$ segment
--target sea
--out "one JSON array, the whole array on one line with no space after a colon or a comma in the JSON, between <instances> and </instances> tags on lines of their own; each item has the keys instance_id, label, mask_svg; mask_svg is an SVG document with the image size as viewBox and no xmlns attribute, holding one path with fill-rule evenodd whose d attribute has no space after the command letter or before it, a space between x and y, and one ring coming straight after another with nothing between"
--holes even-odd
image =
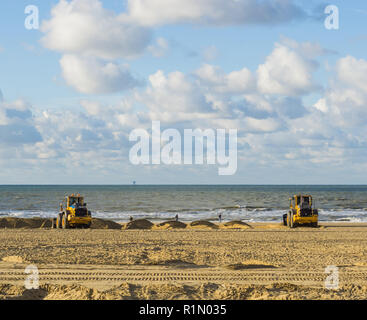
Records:
<instances>
[{"instance_id":1,"label":"sea","mask_svg":"<svg viewBox=\"0 0 367 320\"><path fill-rule=\"evenodd\" d=\"M24 218L39 217L45 218L56 217L59 210L59 205L66 196L73 193L83 195L94 218L110 219L119 222L127 222L131 216L135 219L146 218L154 222L174 219L177 214L180 221L187 221L202 220L217 221L220 214L223 221L240 220L247 222L279 222L289 206L289 198L300 193L313 195L315 207L319 209L319 221L336 222L367 222L367 185L120 185L57 185L0 185L0 217L20 217Z\"/></svg>"}]
</instances>

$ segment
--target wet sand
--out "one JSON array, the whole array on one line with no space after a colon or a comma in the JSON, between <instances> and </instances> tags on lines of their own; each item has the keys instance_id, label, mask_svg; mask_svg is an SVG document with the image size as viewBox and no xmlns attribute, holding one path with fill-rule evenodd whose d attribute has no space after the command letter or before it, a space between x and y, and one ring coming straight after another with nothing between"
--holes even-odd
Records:
<instances>
[{"instance_id":1,"label":"wet sand","mask_svg":"<svg viewBox=\"0 0 367 320\"><path fill-rule=\"evenodd\" d=\"M320 228L298 228L291 230L278 224L259 224L230 225L213 228L204 225L170 230L161 225L150 230L100 230L0 229L0 299L237 299L367 299L367 224L322 224ZM39 271L39 290L26 290L23 283L27 276L23 270L30 264L36 265ZM337 266L339 273L339 286L337 290L329 290L325 288L326 273L325 268L330 265Z\"/></svg>"}]
</instances>

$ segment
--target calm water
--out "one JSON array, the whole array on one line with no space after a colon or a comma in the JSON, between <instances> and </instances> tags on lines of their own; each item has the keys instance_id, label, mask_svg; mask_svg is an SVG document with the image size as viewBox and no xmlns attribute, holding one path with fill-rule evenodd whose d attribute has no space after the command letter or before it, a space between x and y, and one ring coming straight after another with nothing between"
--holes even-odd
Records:
<instances>
[{"instance_id":1,"label":"calm water","mask_svg":"<svg viewBox=\"0 0 367 320\"><path fill-rule=\"evenodd\" d=\"M313 195L320 212L320 221L336 221L367 222L367 186L234 186L0 186L0 216L27 217L52 217L56 215L60 203L66 194L79 193L84 195L89 208L95 217L112 219L118 221L127 221L131 215L135 218L148 218L154 220L172 219L177 213L181 221L190 221L198 219L206 219L217 220L219 214L221 213L224 220L240 219L251 222L264 221L280 221L281 216L286 210L289 203L289 197L297 193L308 193Z\"/></svg>"}]
</instances>

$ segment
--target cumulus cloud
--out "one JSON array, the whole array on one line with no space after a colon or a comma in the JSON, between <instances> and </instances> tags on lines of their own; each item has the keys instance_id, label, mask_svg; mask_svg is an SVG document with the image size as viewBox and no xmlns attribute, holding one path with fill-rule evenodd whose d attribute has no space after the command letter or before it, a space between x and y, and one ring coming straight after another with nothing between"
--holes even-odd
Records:
<instances>
[{"instance_id":1,"label":"cumulus cloud","mask_svg":"<svg viewBox=\"0 0 367 320\"><path fill-rule=\"evenodd\" d=\"M134 21L142 25L149 26L178 23L186 23L218 25L239 25L262 24L277 24L303 18L307 15L305 11L292 0L273 0L269 1L253 0L230 0L226 1L218 0L188 0L184 1L178 0L128 0L128 16Z\"/></svg>"},{"instance_id":2,"label":"cumulus cloud","mask_svg":"<svg viewBox=\"0 0 367 320\"><path fill-rule=\"evenodd\" d=\"M259 91L264 94L276 94L294 96L306 94L318 88L318 87L313 80L313 73L318 68L318 64L315 60L307 58L295 50L285 45L286 44L277 43L274 50L267 58L264 64L260 65L257 70L258 84Z\"/></svg>"},{"instance_id":3,"label":"cumulus cloud","mask_svg":"<svg viewBox=\"0 0 367 320\"><path fill-rule=\"evenodd\" d=\"M212 105L206 99L201 90L190 81L186 75L180 72L172 72L167 75L162 71L158 71L149 77L149 86L146 90L140 97L140 101L144 102L149 110L163 112L161 111L177 112L212 112Z\"/></svg>"},{"instance_id":4,"label":"cumulus cloud","mask_svg":"<svg viewBox=\"0 0 367 320\"><path fill-rule=\"evenodd\" d=\"M63 76L67 84L73 87L80 92L88 94L101 94L119 92L137 86L140 82L132 76L128 68L111 62L105 62L101 60L89 57L82 57L74 55L64 55L60 61Z\"/></svg>"},{"instance_id":5,"label":"cumulus cloud","mask_svg":"<svg viewBox=\"0 0 367 320\"><path fill-rule=\"evenodd\" d=\"M367 92L367 61L363 59L358 59L354 57L350 56L346 56L338 61L336 67L338 80L339 80L349 87L356 88L364 92Z\"/></svg>"},{"instance_id":6,"label":"cumulus cloud","mask_svg":"<svg viewBox=\"0 0 367 320\"><path fill-rule=\"evenodd\" d=\"M117 59L137 57L147 50L157 57L163 57L169 48L168 42L160 36L152 45L152 26L163 24L184 22L193 23L222 25L245 24L269 24L285 22L306 16L305 12L291 0L262 1L258 0L235 0L231 1L211 0L194 1L190 0L184 2L176 0L140 0L128 1L127 12L118 13L105 9L100 0L60 0L52 9L50 19L42 22L41 29L44 35L40 42L47 48L60 52L64 55L61 61L62 73L67 84L82 93L106 93L122 91L137 84L129 72L121 68L115 60ZM315 67L312 60L299 53L303 52L306 56L312 51L319 49L307 44L300 45L288 39L288 46L279 45L269 57L265 64L258 68L258 84L263 93L298 94L312 89L310 74ZM221 90L243 90L252 75L246 68L226 76ZM204 51L205 60L212 60L218 53L213 45Z\"/></svg>"},{"instance_id":7,"label":"cumulus cloud","mask_svg":"<svg viewBox=\"0 0 367 320\"><path fill-rule=\"evenodd\" d=\"M141 54L147 47L151 39L151 30L134 24L127 20L125 14L117 14L104 8L102 4L99 0L71 0L73 1L60 0L60 2L52 8L50 20L42 22L41 31L45 34L41 41L45 47L63 53L67 53L89 55L100 58L107 59L123 58L134 57Z\"/></svg>"},{"instance_id":8,"label":"cumulus cloud","mask_svg":"<svg viewBox=\"0 0 367 320\"><path fill-rule=\"evenodd\" d=\"M124 13L117 14L104 8L100 0L75 0L69 1L62 0L52 8L50 20L42 22L41 30L45 36L40 40L46 48L60 52L64 54L60 61L63 76L67 84L83 94L101 94L119 92L133 87L139 84L126 67L122 66L114 60L122 58L131 58L141 55L149 45L152 35L151 30L133 23L128 19Z\"/></svg>"},{"instance_id":9,"label":"cumulus cloud","mask_svg":"<svg viewBox=\"0 0 367 320\"><path fill-rule=\"evenodd\" d=\"M243 94L247 92L255 91L255 78L251 71L246 68L237 71L233 71L227 74L221 70L221 68L207 64L204 64L197 70L194 73L198 78L201 84L201 85L210 87L211 90L215 90L216 92L234 94Z\"/></svg>"},{"instance_id":10,"label":"cumulus cloud","mask_svg":"<svg viewBox=\"0 0 367 320\"><path fill-rule=\"evenodd\" d=\"M364 124L367 119L365 108L367 101L366 75L367 61L350 56L338 60L330 79L328 89L316 92L323 96L313 107L309 99L304 99L303 95L319 88L312 81L312 72L304 66L316 66L317 57L326 53L318 45L298 43L290 40L278 45L262 65L268 68L272 83L277 84L262 87L258 84L263 80L257 72L252 72L244 66L227 72L216 66L205 64L191 73L158 71L150 75L146 87L128 92L119 102L109 105L89 99L80 100L81 111L69 110L40 110L35 115L24 102L2 103L0 109L0 126L6 126L7 143L17 147L18 157L43 161L58 161L58 166L89 168L106 174L121 164L129 167L128 152L130 145L128 139L130 131L137 128L150 129L152 120L161 120L162 126L182 130L186 128L236 128L239 134L239 155L242 166L249 164L278 167L313 165L318 166L358 162L362 164L365 154L367 129ZM64 55L71 58L70 74L64 76L77 90L87 92L103 92L110 88L121 90L127 87L129 82L123 66L88 56L79 61L79 55ZM285 70L299 67L300 75L286 74ZM0 147L0 159L7 155ZM79 73L85 75L74 82ZM23 134L17 134L19 128L23 128Z\"/></svg>"},{"instance_id":11,"label":"cumulus cloud","mask_svg":"<svg viewBox=\"0 0 367 320\"><path fill-rule=\"evenodd\" d=\"M367 61L363 59L358 59L351 56L346 56L346 57L339 59L336 64L334 78L330 81L330 85L325 92L325 95L313 106L317 109L333 118L333 121L341 127L357 130L358 131L365 127L364 125L367 118L367 111L366 107L367 103Z\"/></svg>"}]
</instances>

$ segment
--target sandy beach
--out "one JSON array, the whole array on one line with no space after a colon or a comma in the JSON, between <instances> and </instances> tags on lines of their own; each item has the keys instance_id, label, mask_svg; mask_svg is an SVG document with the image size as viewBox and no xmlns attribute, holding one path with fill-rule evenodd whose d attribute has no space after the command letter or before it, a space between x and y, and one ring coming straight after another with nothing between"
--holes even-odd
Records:
<instances>
[{"instance_id":1,"label":"sandy beach","mask_svg":"<svg viewBox=\"0 0 367 320\"><path fill-rule=\"evenodd\" d=\"M92 229L86 230L19 229L0 229L0 299L236 299L365 299L367 295L367 224L325 224L316 229L306 228L288 229L278 224L258 224L235 226L195 227L184 229L159 229L163 226L147 230ZM36 265L39 271L39 290L26 290L23 283L26 278L24 271L29 264ZM335 290L325 289L325 268L331 264L339 269L339 288Z\"/></svg>"}]
</instances>

